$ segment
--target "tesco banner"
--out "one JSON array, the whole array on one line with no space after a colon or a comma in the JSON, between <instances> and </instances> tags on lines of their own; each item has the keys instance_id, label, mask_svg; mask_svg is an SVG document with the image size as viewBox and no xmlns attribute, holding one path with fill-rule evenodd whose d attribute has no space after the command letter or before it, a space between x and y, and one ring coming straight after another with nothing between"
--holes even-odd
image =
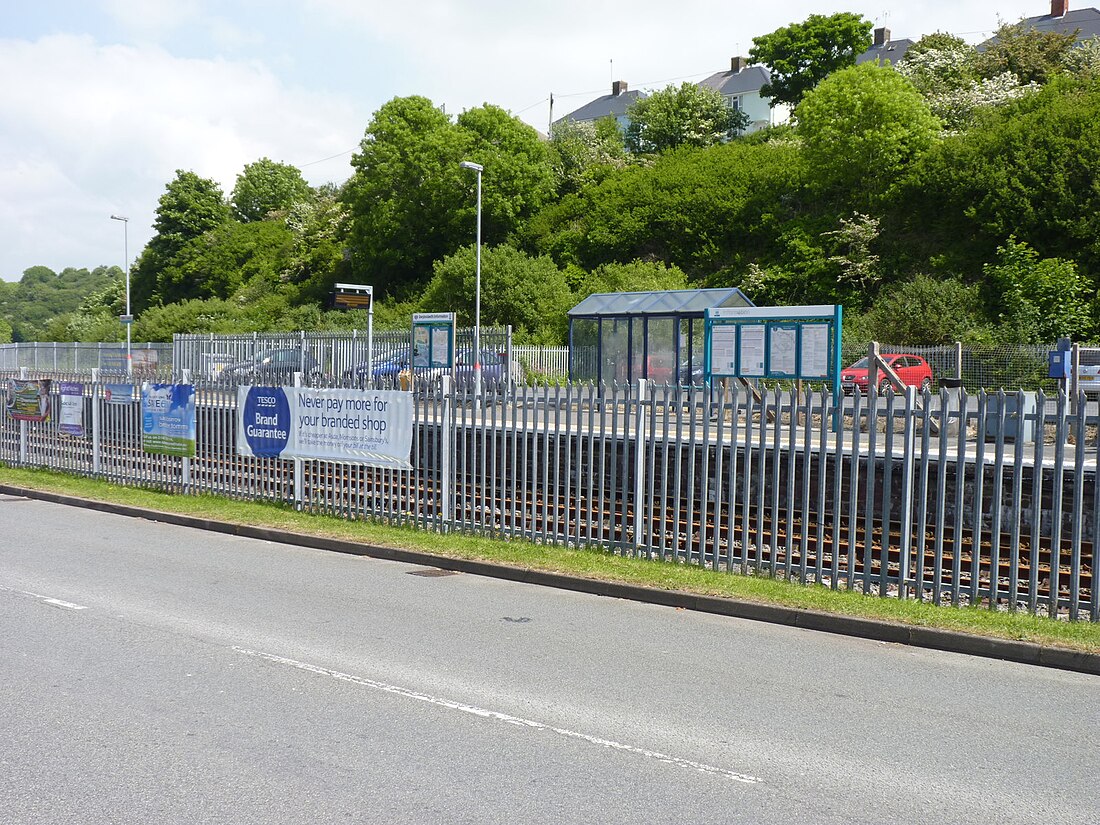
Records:
<instances>
[{"instance_id":1,"label":"tesco banner","mask_svg":"<svg viewBox=\"0 0 1100 825\"><path fill-rule=\"evenodd\" d=\"M391 469L412 469L411 458L413 413L411 392L287 387L239 386L238 391L238 419L237 452L246 456L316 459L361 463Z\"/></svg>"}]
</instances>

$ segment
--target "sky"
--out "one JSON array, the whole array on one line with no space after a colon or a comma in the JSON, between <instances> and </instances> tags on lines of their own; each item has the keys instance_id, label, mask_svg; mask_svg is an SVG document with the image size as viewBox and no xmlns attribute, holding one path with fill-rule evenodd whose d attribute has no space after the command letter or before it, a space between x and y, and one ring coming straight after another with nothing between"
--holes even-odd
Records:
<instances>
[{"instance_id":1,"label":"sky","mask_svg":"<svg viewBox=\"0 0 1100 825\"><path fill-rule=\"evenodd\" d=\"M832 7L817 2L721 3L710 0L638 0L628 3L593 0L296 0L0 0L0 169L0 278L17 281L28 267L42 265L55 271L132 263L151 236L157 201L179 169L218 181L227 197L244 166L265 157L297 166L311 184L341 183L351 175L350 161L375 110L394 97L423 94L451 115L485 103L501 106L545 133L553 94L555 119L610 91L611 80L625 80L631 89L655 90L728 69L731 56L747 55L754 38L812 15L851 11L891 30L894 40L943 30L979 43L1001 22L1050 12L1047 0L1007 0L999 4L969 0L912 0L896 8L858 2Z\"/></svg>"}]
</instances>

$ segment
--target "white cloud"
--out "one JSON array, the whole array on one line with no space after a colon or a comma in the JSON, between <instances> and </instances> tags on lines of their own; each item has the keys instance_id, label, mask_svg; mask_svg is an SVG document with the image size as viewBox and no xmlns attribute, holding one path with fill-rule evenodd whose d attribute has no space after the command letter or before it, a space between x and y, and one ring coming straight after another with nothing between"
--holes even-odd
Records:
<instances>
[{"instance_id":1,"label":"white cloud","mask_svg":"<svg viewBox=\"0 0 1100 825\"><path fill-rule=\"evenodd\" d=\"M30 42L0 41L0 75L23 80L0 87L0 170L5 198L0 201L0 275L12 280L32 265L89 267L123 262L118 227L107 223L112 212L130 216L130 256L135 257L149 237L157 201L178 168L218 180L228 195L242 166L264 156L300 165L345 151L359 143L367 116L339 100L286 87L261 64L179 59L156 47L100 46L87 36L57 35ZM347 158L306 168L302 171L315 183L346 178L349 171Z\"/></svg>"}]
</instances>

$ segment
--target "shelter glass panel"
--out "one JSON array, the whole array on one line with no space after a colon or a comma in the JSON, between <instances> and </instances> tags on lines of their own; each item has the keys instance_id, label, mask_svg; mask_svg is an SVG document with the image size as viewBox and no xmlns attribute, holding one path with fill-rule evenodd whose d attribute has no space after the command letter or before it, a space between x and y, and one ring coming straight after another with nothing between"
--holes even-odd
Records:
<instances>
[{"instance_id":1,"label":"shelter glass panel","mask_svg":"<svg viewBox=\"0 0 1100 825\"><path fill-rule=\"evenodd\" d=\"M660 384L672 383L676 382L675 319L668 317L647 318L647 371L646 378Z\"/></svg>"},{"instance_id":2,"label":"shelter glass panel","mask_svg":"<svg viewBox=\"0 0 1100 825\"><path fill-rule=\"evenodd\" d=\"M600 323L598 319L582 318L574 321L572 325L572 345L570 350L571 376L574 381L587 382L594 382L598 380L598 361L599 327Z\"/></svg>"}]
</instances>

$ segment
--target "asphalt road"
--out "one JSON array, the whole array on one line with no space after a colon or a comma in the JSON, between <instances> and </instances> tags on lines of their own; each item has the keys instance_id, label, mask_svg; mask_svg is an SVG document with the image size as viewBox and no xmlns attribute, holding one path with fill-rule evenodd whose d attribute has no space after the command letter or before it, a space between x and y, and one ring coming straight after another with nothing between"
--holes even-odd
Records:
<instances>
[{"instance_id":1,"label":"asphalt road","mask_svg":"<svg viewBox=\"0 0 1100 825\"><path fill-rule=\"evenodd\" d=\"M424 576L424 568L237 538L12 497L0 501L0 823L631 823L1095 822L1100 809L1099 678L879 643L464 575Z\"/></svg>"}]
</instances>

